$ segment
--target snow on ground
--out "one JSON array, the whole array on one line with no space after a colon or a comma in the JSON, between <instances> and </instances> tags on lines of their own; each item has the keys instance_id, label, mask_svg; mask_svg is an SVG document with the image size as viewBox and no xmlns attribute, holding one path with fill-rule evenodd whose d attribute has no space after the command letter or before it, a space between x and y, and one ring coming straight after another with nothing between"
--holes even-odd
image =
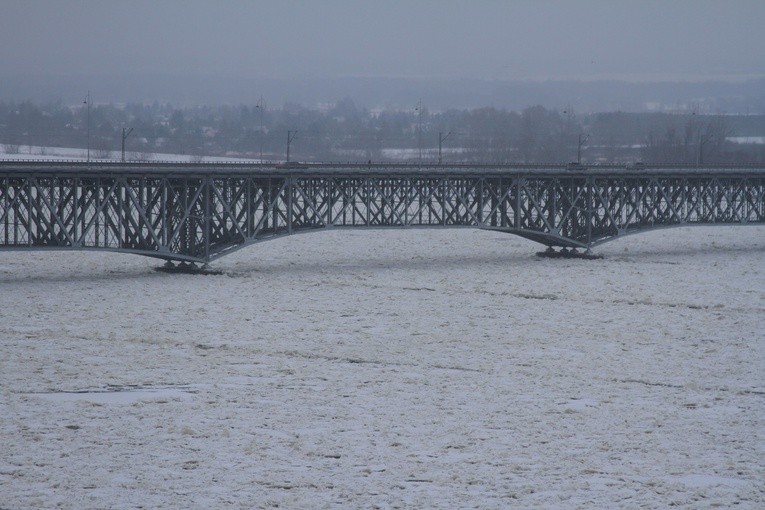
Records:
<instances>
[{"instance_id":1,"label":"snow on ground","mask_svg":"<svg viewBox=\"0 0 765 510\"><path fill-rule=\"evenodd\" d=\"M76 161L83 162L87 161L87 149L73 148L51 147L23 145L9 153L7 145L0 144L0 161ZM247 159L228 157L201 156L166 153L142 153L126 152L126 161L133 161L182 162L259 162L259 159ZM104 151L91 149L90 160L94 162L116 162L121 160L121 151Z\"/></svg>"},{"instance_id":2,"label":"snow on ground","mask_svg":"<svg viewBox=\"0 0 765 510\"><path fill-rule=\"evenodd\" d=\"M764 508L765 500L765 227L692 228L643 233L602 246L603 260L553 260L534 257L539 246L518 238L476 230L331 231L292 237L253 246L215 262L219 275L170 275L152 270L161 262L135 256L88 252L0 252L0 508L468 508L655 508L673 506L689 508Z\"/></svg>"},{"instance_id":3,"label":"snow on ground","mask_svg":"<svg viewBox=\"0 0 765 510\"><path fill-rule=\"evenodd\" d=\"M751 136L744 136L742 137L727 137L726 140L731 141L735 143L742 144L765 144L765 137Z\"/></svg>"}]
</instances>

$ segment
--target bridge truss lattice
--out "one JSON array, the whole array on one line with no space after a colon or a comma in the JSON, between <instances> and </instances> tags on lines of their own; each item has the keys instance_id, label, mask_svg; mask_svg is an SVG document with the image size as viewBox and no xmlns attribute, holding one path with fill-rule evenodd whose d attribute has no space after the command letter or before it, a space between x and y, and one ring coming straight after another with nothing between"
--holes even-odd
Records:
<instances>
[{"instance_id":1,"label":"bridge truss lattice","mask_svg":"<svg viewBox=\"0 0 765 510\"><path fill-rule=\"evenodd\" d=\"M208 262L249 244L299 232L333 228L474 227L516 234L550 246L586 249L630 233L675 225L765 224L765 168L593 168L489 166L460 166L421 168L406 166L303 165L298 168L216 164L118 164L4 163L0 165L0 249L94 249L120 251L179 261Z\"/></svg>"}]
</instances>

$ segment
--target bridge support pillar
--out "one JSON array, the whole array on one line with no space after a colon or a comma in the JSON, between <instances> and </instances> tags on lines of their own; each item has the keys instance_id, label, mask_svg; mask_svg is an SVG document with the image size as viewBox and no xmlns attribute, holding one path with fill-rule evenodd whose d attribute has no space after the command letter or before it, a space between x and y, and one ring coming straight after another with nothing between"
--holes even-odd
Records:
<instances>
[{"instance_id":1,"label":"bridge support pillar","mask_svg":"<svg viewBox=\"0 0 765 510\"><path fill-rule=\"evenodd\" d=\"M154 268L157 271L174 274L184 274L207 275L219 275L223 273L220 271L215 271L210 269L207 263L202 264L201 266L193 262L181 261L176 264L169 260L162 266Z\"/></svg>"},{"instance_id":2,"label":"bridge support pillar","mask_svg":"<svg viewBox=\"0 0 765 510\"><path fill-rule=\"evenodd\" d=\"M588 247L584 252L577 248L571 248L563 247L556 251L552 246L548 246L547 250L541 252L537 252L536 255L540 257L549 258L585 259L587 260L602 259L602 255L592 253Z\"/></svg>"}]
</instances>

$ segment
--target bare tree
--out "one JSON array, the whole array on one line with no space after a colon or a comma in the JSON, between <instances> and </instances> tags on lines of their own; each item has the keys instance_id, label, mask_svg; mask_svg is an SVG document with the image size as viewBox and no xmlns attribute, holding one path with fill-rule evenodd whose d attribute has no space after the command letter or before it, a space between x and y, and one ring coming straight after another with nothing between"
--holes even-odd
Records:
<instances>
[{"instance_id":1,"label":"bare tree","mask_svg":"<svg viewBox=\"0 0 765 510\"><path fill-rule=\"evenodd\" d=\"M98 148L97 149L93 149L92 152L93 158L98 159L110 159L112 153L113 152L108 149Z\"/></svg>"},{"instance_id":2,"label":"bare tree","mask_svg":"<svg viewBox=\"0 0 765 510\"><path fill-rule=\"evenodd\" d=\"M717 115L706 124L703 135L700 130L698 141L698 163L719 163L723 162L724 158L725 145L728 143L727 139L733 135L733 131L726 118L722 115Z\"/></svg>"},{"instance_id":3,"label":"bare tree","mask_svg":"<svg viewBox=\"0 0 765 510\"><path fill-rule=\"evenodd\" d=\"M142 161L149 161L153 160L154 156L154 154L150 152L146 151L138 151L133 153L133 157L132 158L133 160Z\"/></svg>"},{"instance_id":4,"label":"bare tree","mask_svg":"<svg viewBox=\"0 0 765 510\"><path fill-rule=\"evenodd\" d=\"M112 152L109 147L109 141L105 139L100 139L95 142L95 148L91 149L91 153L94 159L111 159Z\"/></svg>"}]
</instances>

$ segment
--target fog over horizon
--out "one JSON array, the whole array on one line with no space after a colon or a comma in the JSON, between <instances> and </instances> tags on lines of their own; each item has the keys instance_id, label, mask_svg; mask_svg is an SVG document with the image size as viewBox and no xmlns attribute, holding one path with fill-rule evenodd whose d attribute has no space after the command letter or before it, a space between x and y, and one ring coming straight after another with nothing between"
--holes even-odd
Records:
<instances>
[{"instance_id":1,"label":"fog over horizon","mask_svg":"<svg viewBox=\"0 0 765 510\"><path fill-rule=\"evenodd\" d=\"M709 108L741 112L762 110L765 72L765 34L760 25L765 16L765 3L754 0L645 2L579 1L402 1L242 1L214 2L172 0L118 2L33 0L3 2L0 32L0 100L59 100L73 104L89 89L97 102L111 103L165 101L190 104L255 103L261 95L276 106L290 101L311 105L352 97L361 107L400 107L422 101L437 109L492 106L518 108L538 103L551 107L569 105L580 110L640 109L651 103L682 105L715 97ZM719 102L720 98L739 98L733 102Z\"/></svg>"}]
</instances>

